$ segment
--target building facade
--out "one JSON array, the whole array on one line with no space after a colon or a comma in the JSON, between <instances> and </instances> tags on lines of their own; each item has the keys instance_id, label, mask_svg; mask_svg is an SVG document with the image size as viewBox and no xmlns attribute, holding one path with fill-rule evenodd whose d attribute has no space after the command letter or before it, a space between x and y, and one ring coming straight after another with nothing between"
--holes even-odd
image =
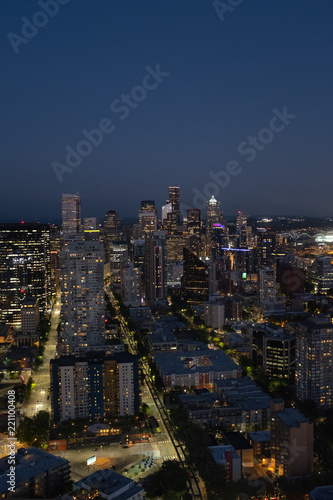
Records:
<instances>
[{"instance_id":1,"label":"building facade","mask_svg":"<svg viewBox=\"0 0 333 500\"><path fill-rule=\"evenodd\" d=\"M39 300L40 312L46 312L51 298L51 276L50 253L50 230L48 225L33 223L22 223L20 224L0 224L0 322L6 322L19 327L21 323L21 303L27 297L33 297Z\"/></svg>"},{"instance_id":2,"label":"building facade","mask_svg":"<svg viewBox=\"0 0 333 500\"><path fill-rule=\"evenodd\" d=\"M91 418L101 418L105 416L120 416L133 415L140 410L139 375L138 358L128 353L121 352L110 355L100 351L93 351L82 357L64 356L51 360L50 366L51 388L51 412L53 421L62 421L70 419Z\"/></svg>"},{"instance_id":3,"label":"building facade","mask_svg":"<svg viewBox=\"0 0 333 500\"><path fill-rule=\"evenodd\" d=\"M59 345L61 354L79 354L93 346L99 346L103 344L105 325L104 283L103 250L102 244L97 241L86 241L78 236L77 239L66 242L61 253L61 263L62 285L61 293L62 311L62 322L61 341Z\"/></svg>"}]
</instances>

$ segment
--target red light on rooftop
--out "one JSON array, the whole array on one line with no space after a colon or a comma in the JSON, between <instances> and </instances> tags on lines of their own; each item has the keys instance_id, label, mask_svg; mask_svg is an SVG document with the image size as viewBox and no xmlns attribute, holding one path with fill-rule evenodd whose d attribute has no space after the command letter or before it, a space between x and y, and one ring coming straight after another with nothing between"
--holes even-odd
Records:
<instances>
[{"instance_id":1,"label":"red light on rooftop","mask_svg":"<svg viewBox=\"0 0 333 500\"><path fill-rule=\"evenodd\" d=\"M21 224L24 224L24 221L22 219Z\"/></svg>"}]
</instances>

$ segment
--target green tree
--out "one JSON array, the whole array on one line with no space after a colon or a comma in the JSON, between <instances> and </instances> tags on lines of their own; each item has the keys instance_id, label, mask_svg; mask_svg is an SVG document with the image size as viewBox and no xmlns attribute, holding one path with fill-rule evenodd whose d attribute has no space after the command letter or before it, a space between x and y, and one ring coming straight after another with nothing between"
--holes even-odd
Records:
<instances>
[{"instance_id":1,"label":"green tree","mask_svg":"<svg viewBox=\"0 0 333 500\"><path fill-rule=\"evenodd\" d=\"M160 486L163 491L163 499L168 500L181 499L185 494L187 490L187 475L185 471L182 467L180 463L176 461L165 461L162 465L160 470L156 473L158 481Z\"/></svg>"}]
</instances>

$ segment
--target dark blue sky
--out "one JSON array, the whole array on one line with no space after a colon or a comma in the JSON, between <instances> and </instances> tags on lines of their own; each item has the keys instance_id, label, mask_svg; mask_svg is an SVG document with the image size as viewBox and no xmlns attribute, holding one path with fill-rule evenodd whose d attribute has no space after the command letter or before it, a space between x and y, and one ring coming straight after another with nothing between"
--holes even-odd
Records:
<instances>
[{"instance_id":1,"label":"dark blue sky","mask_svg":"<svg viewBox=\"0 0 333 500\"><path fill-rule=\"evenodd\" d=\"M244 0L231 12L226 12L222 23L211 0L72 0L59 7L59 12L26 43L18 43L16 54L7 34L11 32L22 36L23 16L30 20L41 8L35 0L1 0L1 92L2 102L1 193L0 220L54 220L59 218L61 192L81 192L84 216L100 216L113 207L123 217L135 216L141 199L155 199L158 207L166 200L169 185L180 185L183 203L193 207L193 188L201 192L212 189L210 173L225 170L228 160L236 160L243 170L216 194L226 215L233 215L238 209L253 214L333 215L332 200L332 104L333 0ZM65 173L60 184L51 166L54 161L65 163L66 146L76 147L83 138L82 130L95 128L103 118L111 118L114 128L71 173ZM109 108L111 103L142 83L147 67L155 68L159 63L161 71L171 73L123 120ZM240 144L270 125L274 108L281 111L285 105L288 112L297 116L279 133L275 133L268 143L248 162L250 154L242 155L237 151ZM43 17L37 17L37 22L43 23Z\"/></svg>"}]
</instances>

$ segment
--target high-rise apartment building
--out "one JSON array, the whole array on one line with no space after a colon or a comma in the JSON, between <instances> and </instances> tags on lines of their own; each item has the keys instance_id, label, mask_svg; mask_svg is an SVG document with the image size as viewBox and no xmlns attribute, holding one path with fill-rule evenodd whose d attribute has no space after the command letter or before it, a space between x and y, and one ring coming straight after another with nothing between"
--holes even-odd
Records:
<instances>
[{"instance_id":1,"label":"high-rise apartment building","mask_svg":"<svg viewBox=\"0 0 333 500\"><path fill-rule=\"evenodd\" d=\"M81 232L81 200L79 194L62 194L62 230L65 237Z\"/></svg>"},{"instance_id":2,"label":"high-rise apartment building","mask_svg":"<svg viewBox=\"0 0 333 500\"><path fill-rule=\"evenodd\" d=\"M111 243L110 248L110 283L114 286L118 287L119 291L121 286L121 278L122 268L128 265L129 259L128 251L128 247L127 243L122 241L121 241Z\"/></svg>"},{"instance_id":3,"label":"high-rise apartment building","mask_svg":"<svg viewBox=\"0 0 333 500\"><path fill-rule=\"evenodd\" d=\"M299 400L313 400L319 408L333 408L333 327L332 320L328 317L319 315L297 323L295 334L296 334L296 394Z\"/></svg>"},{"instance_id":4,"label":"high-rise apartment building","mask_svg":"<svg viewBox=\"0 0 333 500\"><path fill-rule=\"evenodd\" d=\"M77 238L66 242L61 253L62 292L61 296L62 306L62 329L60 346L62 354L78 354L94 346L100 346L103 342L105 325L104 314L104 280L103 257L103 248L101 243L97 241L87 241L78 236Z\"/></svg>"},{"instance_id":5,"label":"high-rise apartment building","mask_svg":"<svg viewBox=\"0 0 333 500\"><path fill-rule=\"evenodd\" d=\"M39 300L40 311L46 311L51 297L50 245L50 225L34 223L21 223L19 224L0 224L0 322L9 323L15 326L20 326L21 318L21 302L27 297L33 297Z\"/></svg>"},{"instance_id":6,"label":"high-rise apartment building","mask_svg":"<svg viewBox=\"0 0 333 500\"><path fill-rule=\"evenodd\" d=\"M64 356L51 360L50 366L51 388L51 412L53 421L62 421L70 419L91 418L102 418L106 416L121 416L132 415L139 412L140 407L139 376L138 357L124 352L110 355L100 351L92 351L81 357L71 356Z\"/></svg>"},{"instance_id":7,"label":"high-rise apartment building","mask_svg":"<svg viewBox=\"0 0 333 500\"><path fill-rule=\"evenodd\" d=\"M122 267L121 283L122 299L123 303L127 306L141 306L141 281L142 271L141 267L135 267L133 262L131 262L126 266Z\"/></svg>"},{"instance_id":8,"label":"high-rise apartment building","mask_svg":"<svg viewBox=\"0 0 333 500\"><path fill-rule=\"evenodd\" d=\"M266 303L270 302L275 303L276 301L277 290L276 279L276 274L275 270L266 267L266 268L259 269L259 297L260 303Z\"/></svg>"},{"instance_id":9,"label":"high-rise apartment building","mask_svg":"<svg viewBox=\"0 0 333 500\"><path fill-rule=\"evenodd\" d=\"M282 409L278 411L274 411L275 402L273 399L272 404L271 433L271 465L275 470L276 474L288 477L297 476L305 476L311 473L313 469L313 441L314 431L313 422L311 422L294 408Z\"/></svg>"}]
</instances>

